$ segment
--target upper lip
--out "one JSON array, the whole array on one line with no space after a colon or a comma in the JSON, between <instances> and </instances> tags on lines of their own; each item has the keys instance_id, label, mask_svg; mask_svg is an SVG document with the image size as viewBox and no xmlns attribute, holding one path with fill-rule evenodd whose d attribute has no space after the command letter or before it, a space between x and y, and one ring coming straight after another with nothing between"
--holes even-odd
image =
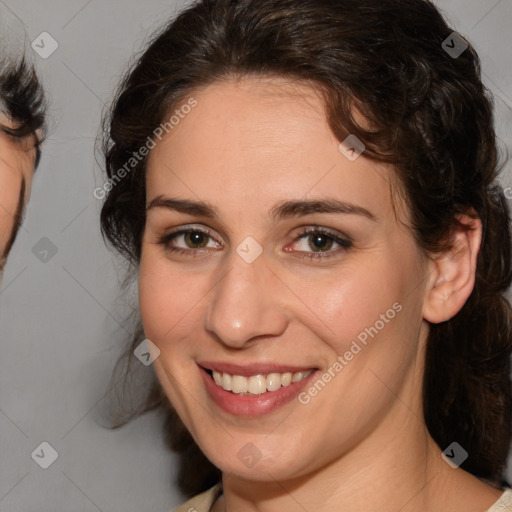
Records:
<instances>
[{"instance_id":1,"label":"upper lip","mask_svg":"<svg viewBox=\"0 0 512 512\"><path fill-rule=\"evenodd\" d=\"M233 375L248 376L259 375L257 374L267 375L271 373L295 373L301 371L316 370L316 368L311 366L300 366L284 365L273 363L263 363L259 362L242 365L226 362L202 361L197 363L197 364L205 369Z\"/></svg>"}]
</instances>

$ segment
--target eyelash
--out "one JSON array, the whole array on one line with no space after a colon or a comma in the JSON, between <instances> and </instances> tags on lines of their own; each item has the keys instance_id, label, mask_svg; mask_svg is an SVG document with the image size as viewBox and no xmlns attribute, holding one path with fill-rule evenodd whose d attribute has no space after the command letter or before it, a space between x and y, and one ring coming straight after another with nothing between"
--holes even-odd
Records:
<instances>
[{"instance_id":1,"label":"eyelash","mask_svg":"<svg viewBox=\"0 0 512 512\"><path fill-rule=\"evenodd\" d=\"M305 228L291 243L295 243L305 237L318 234L326 236L341 247L336 251L322 251L316 252L296 251L301 254L298 257L312 260L331 257L333 252L346 251L350 250L353 246L353 242L347 238L342 238L322 228ZM196 257L200 256L201 247L196 249L192 248L186 249L169 246L170 242L180 235L184 235L190 233L200 233L206 235L211 239L215 240L210 231L206 229L205 230L194 228L184 228L177 231L169 233L164 236L159 240L158 244L163 245L165 250L180 255L184 255Z\"/></svg>"}]
</instances>

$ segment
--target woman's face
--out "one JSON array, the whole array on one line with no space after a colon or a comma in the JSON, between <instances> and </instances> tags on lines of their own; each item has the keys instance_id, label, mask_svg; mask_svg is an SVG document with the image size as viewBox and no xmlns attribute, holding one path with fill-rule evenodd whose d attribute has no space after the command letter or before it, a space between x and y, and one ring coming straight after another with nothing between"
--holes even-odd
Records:
<instances>
[{"instance_id":1,"label":"woman's face","mask_svg":"<svg viewBox=\"0 0 512 512\"><path fill-rule=\"evenodd\" d=\"M256 481L302 477L354 453L371 458L392 438L418 426L423 365L423 343L426 333L422 312L427 267L407 227L407 210L399 203L394 210L390 190L391 168L342 149L327 125L322 100L310 87L278 79L248 79L218 82L192 94L198 105L180 110L179 121L150 153L147 170L147 220L143 239L139 278L140 305L146 337L161 350L153 365L164 390L198 444L212 462L223 471ZM214 378L231 392L218 385L206 370L216 370Z\"/></svg>"}]
</instances>

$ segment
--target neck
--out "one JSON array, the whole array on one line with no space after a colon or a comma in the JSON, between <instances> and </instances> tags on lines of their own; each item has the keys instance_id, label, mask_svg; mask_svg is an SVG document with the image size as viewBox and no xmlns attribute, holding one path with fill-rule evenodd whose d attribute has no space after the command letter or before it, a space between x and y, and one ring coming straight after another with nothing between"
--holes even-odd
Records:
<instances>
[{"instance_id":1,"label":"neck","mask_svg":"<svg viewBox=\"0 0 512 512\"><path fill-rule=\"evenodd\" d=\"M453 469L441 458L441 451L427 431L422 418L408 410L400 401L395 406L405 410L404 414L391 414L387 417L395 420L383 420L383 424L355 447L328 466L306 475L281 481L274 476L264 481L250 481L231 475L223 475L223 494L211 512L293 512L309 510L324 512L335 510L349 510L353 512L366 512L373 509L382 512L439 512L449 510L473 510L481 512L491 506L499 497L500 491L488 486L461 469ZM460 505L466 502L466 507Z\"/></svg>"}]
</instances>

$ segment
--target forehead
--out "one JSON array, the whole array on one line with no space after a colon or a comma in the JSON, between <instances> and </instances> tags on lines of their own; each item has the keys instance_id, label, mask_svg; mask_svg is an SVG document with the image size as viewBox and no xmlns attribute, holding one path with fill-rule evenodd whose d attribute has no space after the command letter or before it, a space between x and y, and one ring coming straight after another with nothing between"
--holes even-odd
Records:
<instances>
[{"instance_id":1,"label":"forehead","mask_svg":"<svg viewBox=\"0 0 512 512\"><path fill-rule=\"evenodd\" d=\"M260 200L254 206L266 207L283 197L300 199L309 194L333 194L356 202L370 199L382 212L390 207L389 184L392 174L390 167L361 157L352 163L340 153L338 141L328 125L323 99L319 93L309 85L282 79L245 79L217 82L190 94L198 102L150 153L147 172L147 196L164 193L186 197L197 196L203 199L214 197L226 204L242 201L257 194ZM178 103L173 109L181 109Z\"/></svg>"}]
</instances>

